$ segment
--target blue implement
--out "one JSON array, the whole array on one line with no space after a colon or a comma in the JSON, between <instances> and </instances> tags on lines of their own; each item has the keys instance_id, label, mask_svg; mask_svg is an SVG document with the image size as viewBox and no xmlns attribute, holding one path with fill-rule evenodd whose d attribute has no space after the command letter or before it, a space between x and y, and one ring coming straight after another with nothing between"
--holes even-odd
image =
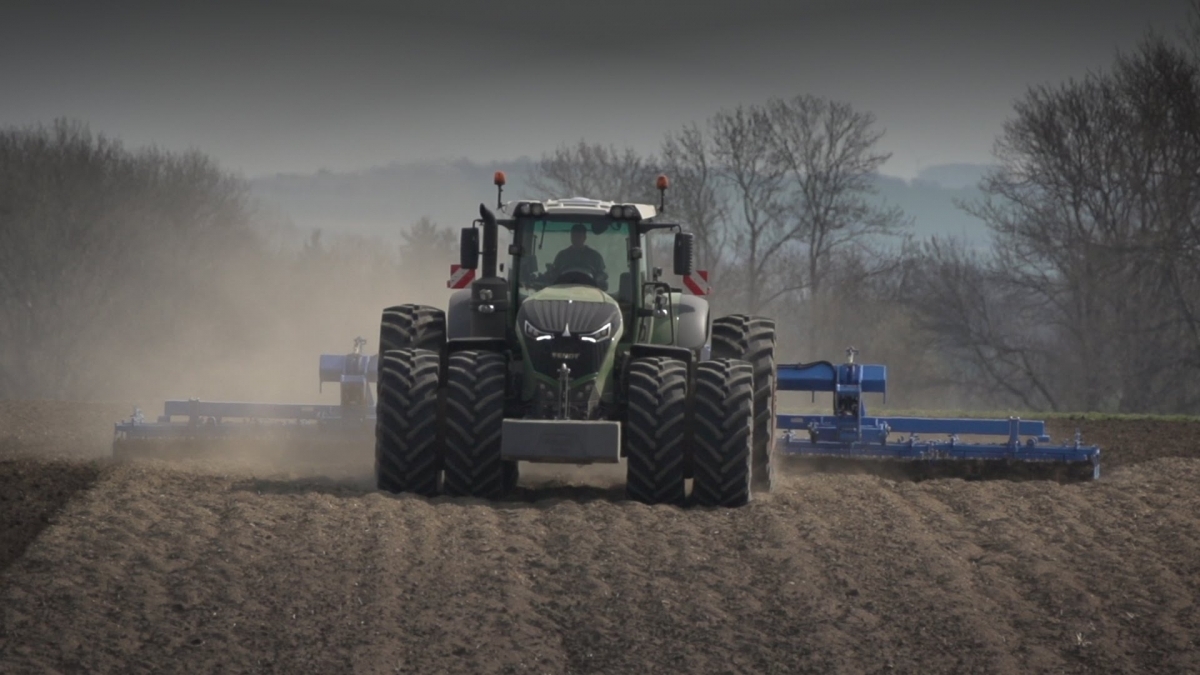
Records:
<instances>
[{"instance_id":1,"label":"blue implement","mask_svg":"<svg viewBox=\"0 0 1200 675\"><path fill-rule=\"evenodd\" d=\"M777 450L787 455L872 460L882 459L920 462L950 460L1005 464L1024 463L1045 463L1090 468L1090 477L1097 480L1100 475L1100 447L1082 444L1078 430L1072 443L1052 446L1043 421L1015 418L1001 419L893 417L868 417L863 393L886 393L886 367L882 365L857 364L853 362L856 351L850 348L847 363L835 365L824 361L805 364L782 364L778 366L777 389L787 391L809 391L833 393L833 413L828 415L777 415L776 426L785 432L777 441ZM994 442L962 442L958 436L1005 437ZM947 440L920 440L919 435L943 435ZM891 434L907 434L906 438L894 439Z\"/></svg>"},{"instance_id":2,"label":"blue implement","mask_svg":"<svg viewBox=\"0 0 1200 675\"><path fill-rule=\"evenodd\" d=\"M319 390L325 383L337 383L340 388L340 403L323 405L224 401L203 401L195 399L168 400L156 421L148 421L140 409L135 409L131 417L115 424L114 455L124 445L141 441L268 438L276 439L349 440L373 438L375 421L375 402L370 385L377 381L378 356L362 354L365 339L356 338L354 353L340 355L330 353L319 357Z\"/></svg>"}]
</instances>

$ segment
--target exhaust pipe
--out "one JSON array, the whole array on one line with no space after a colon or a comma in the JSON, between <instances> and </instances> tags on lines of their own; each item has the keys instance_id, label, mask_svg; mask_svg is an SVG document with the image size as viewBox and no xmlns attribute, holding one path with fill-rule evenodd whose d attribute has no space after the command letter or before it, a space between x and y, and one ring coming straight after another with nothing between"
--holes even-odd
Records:
<instances>
[{"instance_id":1,"label":"exhaust pipe","mask_svg":"<svg viewBox=\"0 0 1200 675\"><path fill-rule=\"evenodd\" d=\"M503 339L507 337L507 317L509 308L507 280L497 276L498 238L498 227L495 216L484 204L480 204L480 214L483 221L482 262L482 275L472 283L471 316L472 336Z\"/></svg>"},{"instance_id":2,"label":"exhaust pipe","mask_svg":"<svg viewBox=\"0 0 1200 675\"><path fill-rule=\"evenodd\" d=\"M480 204L480 212L483 224L482 269L482 278L495 277L497 269L498 227L494 214L484 204Z\"/></svg>"}]
</instances>

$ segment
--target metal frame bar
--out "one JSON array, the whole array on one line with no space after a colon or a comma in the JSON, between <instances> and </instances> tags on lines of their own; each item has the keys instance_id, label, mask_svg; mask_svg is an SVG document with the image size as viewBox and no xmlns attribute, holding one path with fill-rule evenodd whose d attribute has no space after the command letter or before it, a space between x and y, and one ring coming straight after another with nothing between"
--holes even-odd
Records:
<instances>
[{"instance_id":1,"label":"metal frame bar","mask_svg":"<svg viewBox=\"0 0 1200 675\"><path fill-rule=\"evenodd\" d=\"M885 435L890 432L916 434L1000 435L1010 435L1012 419L950 418L893 417L861 417L861 425L865 432L876 431ZM799 415L779 414L777 418L777 429L807 430L812 426L830 426L836 423L837 417L829 415ZM1018 436L1033 436L1040 442L1051 441L1045 430L1045 422L1040 420L1025 420L1014 418L1018 422Z\"/></svg>"},{"instance_id":2,"label":"metal frame bar","mask_svg":"<svg viewBox=\"0 0 1200 675\"><path fill-rule=\"evenodd\" d=\"M156 422L148 422L139 408L131 417L116 424L113 430L117 439L200 437L222 438L264 433L323 434L356 434L373 429L375 421L375 399L368 384L376 382L378 357L361 353L366 341L360 337L355 339L355 352L348 354L327 354L319 356L318 383L338 382L341 390L341 402L337 404L291 404L231 401L167 400Z\"/></svg>"},{"instance_id":3,"label":"metal frame bar","mask_svg":"<svg viewBox=\"0 0 1200 675\"><path fill-rule=\"evenodd\" d=\"M884 417L867 416L863 393L886 393L886 366L852 363L856 350L850 348L847 363L837 365L827 362L804 364L784 364L777 367L777 389L784 391L809 391L833 393L833 415L777 415L776 426L785 432L776 442L776 448L785 454L821 457L839 457L861 459L981 461L1072 463L1091 463L1093 479L1100 476L1100 447L1083 445L1078 430L1072 444L1051 445L1042 420L955 418ZM1004 441L976 443L961 442L958 435L1006 437ZM919 434L948 436L947 441L919 440ZM893 433L908 434L906 439L896 441L889 438Z\"/></svg>"}]
</instances>

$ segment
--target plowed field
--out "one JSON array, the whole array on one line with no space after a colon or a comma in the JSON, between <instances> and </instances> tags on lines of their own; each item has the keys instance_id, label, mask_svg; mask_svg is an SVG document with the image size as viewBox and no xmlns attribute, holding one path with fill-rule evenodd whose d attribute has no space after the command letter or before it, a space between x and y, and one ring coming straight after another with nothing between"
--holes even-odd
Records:
<instances>
[{"instance_id":1,"label":"plowed field","mask_svg":"<svg viewBox=\"0 0 1200 675\"><path fill-rule=\"evenodd\" d=\"M371 489L370 452L290 463L278 456L239 457L237 450L205 460L111 462L106 459L113 423L129 412L123 407L0 402L0 672L559 673L795 673L799 672L1010 673L1069 672L1196 673L1200 662L1200 424L1185 422L1084 422L1085 440L1102 444L1104 475L1099 482L900 480L874 475L788 473L781 489L742 510L645 507L622 499L620 472L601 468L583 474L526 469L517 496L501 503L385 495ZM1066 439L1075 425L1055 424L1051 435Z\"/></svg>"}]
</instances>

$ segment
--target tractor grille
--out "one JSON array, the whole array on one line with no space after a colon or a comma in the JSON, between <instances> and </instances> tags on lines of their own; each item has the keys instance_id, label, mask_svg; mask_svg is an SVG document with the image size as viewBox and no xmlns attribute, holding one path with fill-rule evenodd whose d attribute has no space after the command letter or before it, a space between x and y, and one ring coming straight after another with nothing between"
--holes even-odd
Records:
<instances>
[{"instance_id":1,"label":"tractor grille","mask_svg":"<svg viewBox=\"0 0 1200 675\"><path fill-rule=\"evenodd\" d=\"M574 419L597 419L599 415L599 393L595 385L595 380L590 380L571 389L569 393L569 418ZM554 419L558 417L560 403L559 398L559 390L557 384L552 385L539 381L536 386L536 392L533 404L533 417L541 419Z\"/></svg>"},{"instance_id":2,"label":"tractor grille","mask_svg":"<svg viewBox=\"0 0 1200 675\"><path fill-rule=\"evenodd\" d=\"M561 365L565 363L570 370L570 379L574 380L583 376L596 373L608 351L613 345L612 339L601 342L588 342L576 337L562 337L556 336L551 339L539 341L526 339L525 343L528 356L532 369L539 374L556 378Z\"/></svg>"}]
</instances>

